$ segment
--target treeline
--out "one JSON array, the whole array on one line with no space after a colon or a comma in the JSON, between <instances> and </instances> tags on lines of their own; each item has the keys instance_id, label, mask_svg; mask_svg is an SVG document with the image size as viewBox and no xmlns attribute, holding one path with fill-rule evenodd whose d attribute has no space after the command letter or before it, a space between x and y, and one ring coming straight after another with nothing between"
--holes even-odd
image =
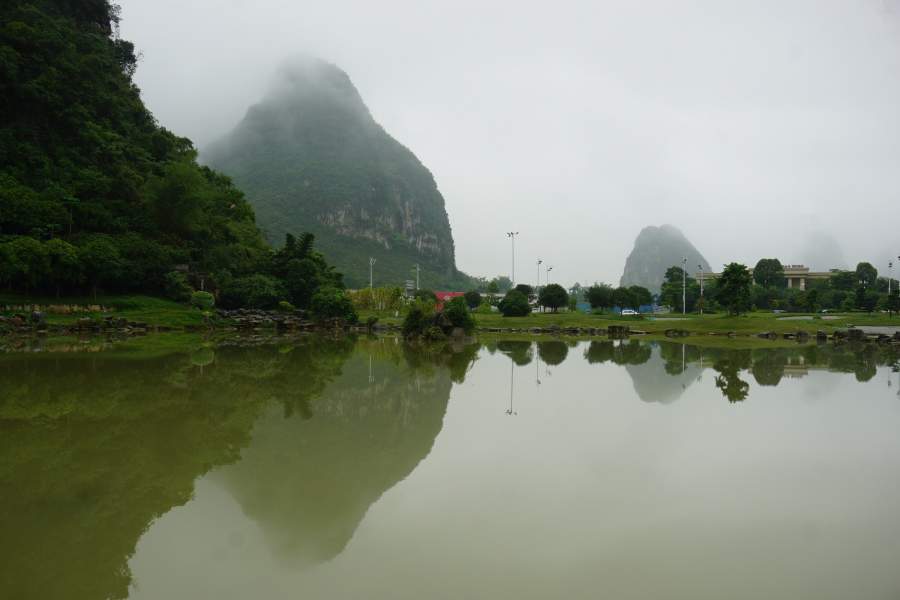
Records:
<instances>
[{"instance_id":1,"label":"treeline","mask_svg":"<svg viewBox=\"0 0 900 600\"><path fill-rule=\"evenodd\" d=\"M132 78L137 62L133 44L118 37L119 8L105 0L70 2L35 0L0 4L0 144L0 286L10 292L67 294L139 292L181 300L190 289L186 276L175 269L204 274L204 281L220 289L221 303L228 307L274 308L282 301L310 309L318 289L325 304L342 305L343 278L312 247L314 238L309 234L273 253L256 222L254 211L228 177L200 164L190 141L161 128L144 105Z\"/></svg>"}]
</instances>

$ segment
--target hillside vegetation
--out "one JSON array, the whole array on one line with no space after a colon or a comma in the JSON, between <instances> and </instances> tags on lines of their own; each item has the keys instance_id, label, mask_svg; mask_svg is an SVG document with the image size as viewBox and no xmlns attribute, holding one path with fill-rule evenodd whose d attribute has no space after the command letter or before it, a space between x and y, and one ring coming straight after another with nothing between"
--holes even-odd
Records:
<instances>
[{"instance_id":1,"label":"hillside vegetation","mask_svg":"<svg viewBox=\"0 0 900 600\"><path fill-rule=\"evenodd\" d=\"M444 201L431 173L412 152L389 135L373 118L347 74L332 64L310 57L299 57L285 64L278 72L276 83L260 103L251 107L236 129L203 151L204 162L229 174L246 193L261 223L277 241L289 232L309 231L317 235L317 244L345 275L350 287L362 287L369 284L369 258L375 258L376 283L398 285L416 277L412 266L418 262L423 287L457 289L470 284L469 278L456 270L454 244Z\"/></svg>"}]
</instances>

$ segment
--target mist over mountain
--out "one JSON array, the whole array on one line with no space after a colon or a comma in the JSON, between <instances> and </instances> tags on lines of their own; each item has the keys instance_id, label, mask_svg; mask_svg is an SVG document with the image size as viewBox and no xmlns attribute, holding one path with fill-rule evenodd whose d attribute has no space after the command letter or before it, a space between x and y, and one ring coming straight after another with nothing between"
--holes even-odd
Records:
<instances>
[{"instance_id":1,"label":"mist over mountain","mask_svg":"<svg viewBox=\"0 0 900 600\"><path fill-rule=\"evenodd\" d=\"M620 280L620 286L644 286L652 292L659 292L666 270L672 266L682 266L682 261L686 256L688 273L696 272L698 264L702 265L704 270L710 270L710 263L706 259L676 227L667 224L659 226L646 226L637 236L633 250L626 260L624 272Z\"/></svg>"},{"instance_id":2,"label":"mist over mountain","mask_svg":"<svg viewBox=\"0 0 900 600\"><path fill-rule=\"evenodd\" d=\"M347 74L337 67L314 57L302 56L285 63L278 72L274 84L262 102L251 107L235 129L203 152L203 160L232 176L256 211L259 223L268 230L273 242L280 245L286 232L310 231L317 235L316 244L345 275L348 287L360 287L369 284L369 258L375 258L375 285L398 284L415 277L413 263L420 264L422 287L441 287L469 280L456 269L454 243L444 201L431 173L412 152L389 135L373 118Z\"/></svg>"}]
</instances>

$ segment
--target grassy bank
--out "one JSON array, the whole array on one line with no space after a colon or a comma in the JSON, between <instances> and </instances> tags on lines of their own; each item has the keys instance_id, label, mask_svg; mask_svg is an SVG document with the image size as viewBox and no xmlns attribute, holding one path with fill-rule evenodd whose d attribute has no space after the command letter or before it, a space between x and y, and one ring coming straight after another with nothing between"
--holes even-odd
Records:
<instances>
[{"instance_id":1,"label":"grassy bank","mask_svg":"<svg viewBox=\"0 0 900 600\"><path fill-rule=\"evenodd\" d=\"M104 296L95 301L91 298L79 297L62 297L58 300L54 297L33 295L26 297L18 295L0 294L0 309L7 305L75 306L88 309L99 305L113 310L108 313L136 321L146 322L151 326L182 327L186 325L198 325L202 323L202 316L199 311L193 310L179 303L154 297L138 295L120 296ZM99 316L102 311L81 311L68 314L47 313L48 324L74 324L78 318ZM0 314L10 318L15 311L0 311Z\"/></svg>"}]
</instances>

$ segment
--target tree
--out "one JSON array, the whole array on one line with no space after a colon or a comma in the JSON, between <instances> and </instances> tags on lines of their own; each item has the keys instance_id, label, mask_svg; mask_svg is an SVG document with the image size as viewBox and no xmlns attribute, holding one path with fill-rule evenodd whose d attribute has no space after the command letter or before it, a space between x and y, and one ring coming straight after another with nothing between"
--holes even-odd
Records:
<instances>
[{"instance_id":1,"label":"tree","mask_svg":"<svg viewBox=\"0 0 900 600\"><path fill-rule=\"evenodd\" d=\"M15 240L8 245L12 253L17 258L14 279L20 281L26 286L26 295L30 287L40 285L48 275L50 268L50 261L44 247L35 239L28 237L24 237Z\"/></svg>"},{"instance_id":2,"label":"tree","mask_svg":"<svg viewBox=\"0 0 900 600\"><path fill-rule=\"evenodd\" d=\"M486 293L499 293L500 289L498 284L496 280L491 280L488 284L486 288Z\"/></svg>"},{"instance_id":3,"label":"tree","mask_svg":"<svg viewBox=\"0 0 900 600\"><path fill-rule=\"evenodd\" d=\"M877 292L867 292L861 288L857 292L857 296L860 310L864 310L869 314L874 311L878 301L878 296Z\"/></svg>"},{"instance_id":4,"label":"tree","mask_svg":"<svg viewBox=\"0 0 900 600\"><path fill-rule=\"evenodd\" d=\"M480 293L475 290L470 290L464 294L465 301L467 306L471 309L476 309L481 305L482 299Z\"/></svg>"},{"instance_id":5,"label":"tree","mask_svg":"<svg viewBox=\"0 0 900 600\"><path fill-rule=\"evenodd\" d=\"M699 300L696 302L695 307L698 311L704 312L708 312L710 304L705 297L701 296Z\"/></svg>"},{"instance_id":6,"label":"tree","mask_svg":"<svg viewBox=\"0 0 900 600\"><path fill-rule=\"evenodd\" d=\"M421 288L414 293L413 296L416 300L423 302L430 300L436 305L440 302L436 294L431 289Z\"/></svg>"},{"instance_id":7,"label":"tree","mask_svg":"<svg viewBox=\"0 0 900 600\"><path fill-rule=\"evenodd\" d=\"M818 290L807 290L798 297L798 301L806 312L817 312L820 306L819 303L819 297Z\"/></svg>"},{"instance_id":8,"label":"tree","mask_svg":"<svg viewBox=\"0 0 900 600\"><path fill-rule=\"evenodd\" d=\"M628 308L633 309L637 309L639 305L636 294L627 287L618 287L611 293L611 302L614 306L618 306L620 309L624 309Z\"/></svg>"},{"instance_id":9,"label":"tree","mask_svg":"<svg viewBox=\"0 0 900 600\"><path fill-rule=\"evenodd\" d=\"M555 313L559 307L567 306L568 298L568 294L564 288L558 284L555 283L544 286L539 293L538 301L541 306L551 308Z\"/></svg>"},{"instance_id":10,"label":"tree","mask_svg":"<svg viewBox=\"0 0 900 600\"><path fill-rule=\"evenodd\" d=\"M636 285L628 287L635 295L638 306L648 306L652 304L653 294L645 287Z\"/></svg>"},{"instance_id":11,"label":"tree","mask_svg":"<svg viewBox=\"0 0 900 600\"><path fill-rule=\"evenodd\" d=\"M760 259L753 270L753 278L756 284L768 288L782 288L786 286L786 279L784 273L783 267L779 259L774 258L770 259Z\"/></svg>"},{"instance_id":12,"label":"tree","mask_svg":"<svg viewBox=\"0 0 900 600\"><path fill-rule=\"evenodd\" d=\"M665 283L676 283L682 284L682 282L686 280L685 271L680 267L676 266L672 266L667 269L663 279Z\"/></svg>"},{"instance_id":13,"label":"tree","mask_svg":"<svg viewBox=\"0 0 900 600\"><path fill-rule=\"evenodd\" d=\"M514 289L519 291L524 294L526 298L531 299L534 293L534 289L530 285L526 284L517 284Z\"/></svg>"},{"instance_id":14,"label":"tree","mask_svg":"<svg viewBox=\"0 0 900 600\"><path fill-rule=\"evenodd\" d=\"M887 295L885 305L886 303L886 308L889 312L890 319L892 317L894 312L900 311L900 289L892 288L891 292Z\"/></svg>"},{"instance_id":15,"label":"tree","mask_svg":"<svg viewBox=\"0 0 900 600\"><path fill-rule=\"evenodd\" d=\"M312 310L315 315L320 318L329 318L340 317L344 318L351 324L358 322L358 315L352 301L344 291L333 287L324 287L317 290L312 299Z\"/></svg>"},{"instance_id":16,"label":"tree","mask_svg":"<svg viewBox=\"0 0 900 600\"><path fill-rule=\"evenodd\" d=\"M497 283L500 292L504 292L509 290L512 286L512 282L510 278L506 276L499 276L494 279Z\"/></svg>"},{"instance_id":17,"label":"tree","mask_svg":"<svg viewBox=\"0 0 900 600\"><path fill-rule=\"evenodd\" d=\"M17 259L11 245L7 244L0 244L0 285L10 283L16 275L19 269Z\"/></svg>"},{"instance_id":18,"label":"tree","mask_svg":"<svg viewBox=\"0 0 900 600\"><path fill-rule=\"evenodd\" d=\"M856 268L856 277L859 283L867 292L876 290L877 286L878 273L874 266L867 262L859 262Z\"/></svg>"},{"instance_id":19,"label":"tree","mask_svg":"<svg viewBox=\"0 0 900 600\"><path fill-rule=\"evenodd\" d=\"M87 243L79 249L79 254L83 262L87 281L92 285L92 292L95 302L97 298L97 288L99 284L115 281L120 275L122 265L119 253L108 237L102 234L98 234L91 237Z\"/></svg>"},{"instance_id":20,"label":"tree","mask_svg":"<svg viewBox=\"0 0 900 600\"><path fill-rule=\"evenodd\" d=\"M610 295L611 297L612 288L608 284L602 283L595 283L595 284L587 288L584 293L585 299L589 302L592 309L600 308L602 314L602 309L611 305Z\"/></svg>"},{"instance_id":21,"label":"tree","mask_svg":"<svg viewBox=\"0 0 900 600\"><path fill-rule=\"evenodd\" d=\"M751 300L750 287L750 275L746 266L738 263L729 263L724 269L722 275L717 281L718 293L716 297L719 303L727 307L731 316L746 312L749 308Z\"/></svg>"},{"instance_id":22,"label":"tree","mask_svg":"<svg viewBox=\"0 0 900 600\"><path fill-rule=\"evenodd\" d=\"M570 312L574 312L577 308L577 299L574 297L570 296L568 299L567 303L567 307Z\"/></svg>"},{"instance_id":23,"label":"tree","mask_svg":"<svg viewBox=\"0 0 900 600\"><path fill-rule=\"evenodd\" d=\"M517 290L510 290L500 302L498 307L504 317L517 317L528 316L531 312L531 307L525 295Z\"/></svg>"},{"instance_id":24,"label":"tree","mask_svg":"<svg viewBox=\"0 0 900 600\"><path fill-rule=\"evenodd\" d=\"M54 287L57 299L59 299L61 287L66 284L77 284L83 282L83 275L77 251L75 247L55 237L43 244L49 263L47 278Z\"/></svg>"},{"instance_id":25,"label":"tree","mask_svg":"<svg viewBox=\"0 0 900 600\"><path fill-rule=\"evenodd\" d=\"M854 271L832 271L831 277L829 278L832 289L849 292L853 292L859 281L858 274Z\"/></svg>"}]
</instances>

